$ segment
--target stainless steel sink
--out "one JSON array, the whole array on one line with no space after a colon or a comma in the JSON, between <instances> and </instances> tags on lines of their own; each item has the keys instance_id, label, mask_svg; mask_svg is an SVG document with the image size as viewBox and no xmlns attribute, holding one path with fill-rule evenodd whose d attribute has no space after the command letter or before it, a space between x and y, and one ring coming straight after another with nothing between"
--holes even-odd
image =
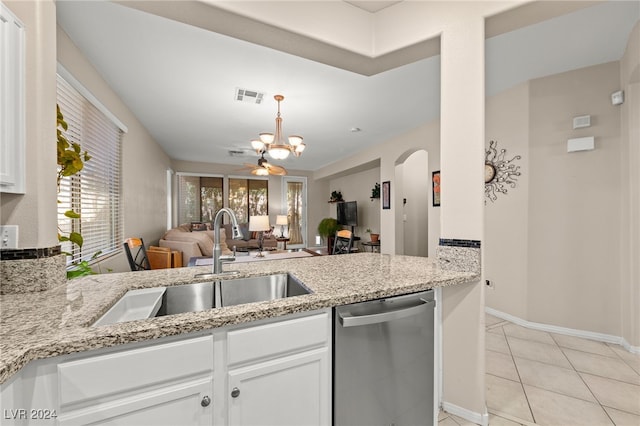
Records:
<instances>
[{"instance_id":1,"label":"stainless steel sink","mask_svg":"<svg viewBox=\"0 0 640 426\"><path fill-rule=\"evenodd\" d=\"M170 315L180 313L201 311L219 307L224 307L248 303L265 301L307 294L312 292L291 274L278 274L245 278L217 280L205 282L167 287L162 299L162 305L155 316Z\"/></svg>"}]
</instances>

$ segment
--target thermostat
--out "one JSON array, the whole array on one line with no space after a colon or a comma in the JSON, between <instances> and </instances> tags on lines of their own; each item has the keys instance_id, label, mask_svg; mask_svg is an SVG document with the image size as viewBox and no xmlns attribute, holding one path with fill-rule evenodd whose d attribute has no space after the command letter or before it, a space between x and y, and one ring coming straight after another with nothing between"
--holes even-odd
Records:
<instances>
[{"instance_id":1,"label":"thermostat","mask_svg":"<svg viewBox=\"0 0 640 426\"><path fill-rule=\"evenodd\" d=\"M613 105L619 105L623 103L624 101L624 92L621 90L611 94L611 101Z\"/></svg>"}]
</instances>

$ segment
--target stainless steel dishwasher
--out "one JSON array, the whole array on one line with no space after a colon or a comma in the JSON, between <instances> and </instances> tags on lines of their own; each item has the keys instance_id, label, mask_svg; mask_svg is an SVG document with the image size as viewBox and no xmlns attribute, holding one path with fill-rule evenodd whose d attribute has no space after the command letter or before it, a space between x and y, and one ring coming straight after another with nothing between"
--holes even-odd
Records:
<instances>
[{"instance_id":1,"label":"stainless steel dishwasher","mask_svg":"<svg viewBox=\"0 0 640 426\"><path fill-rule=\"evenodd\" d=\"M434 292L430 291L342 306L334 308L333 409L333 426L432 426L434 413Z\"/></svg>"}]
</instances>

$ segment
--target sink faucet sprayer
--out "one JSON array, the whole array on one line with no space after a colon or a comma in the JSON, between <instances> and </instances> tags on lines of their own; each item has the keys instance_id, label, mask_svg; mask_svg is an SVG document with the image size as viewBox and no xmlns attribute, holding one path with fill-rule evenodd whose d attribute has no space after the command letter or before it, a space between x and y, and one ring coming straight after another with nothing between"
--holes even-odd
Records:
<instances>
[{"instance_id":1,"label":"sink faucet sprayer","mask_svg":"<svg viewBox=\"0 0 640 426\"><path fill-rule=\"evenodd\" d=\"M230 216L232 223L232 239L242 239L243 235L239 228L236 217L233 211L228 208L221 208L216 214L214 220L214 234L213 263L213 273L218 274L223 272L222 267L224 261L234 261L236 256L229 256L221 257L220 234L221 219L225 212Z\"/></svg>"}]
</instances>

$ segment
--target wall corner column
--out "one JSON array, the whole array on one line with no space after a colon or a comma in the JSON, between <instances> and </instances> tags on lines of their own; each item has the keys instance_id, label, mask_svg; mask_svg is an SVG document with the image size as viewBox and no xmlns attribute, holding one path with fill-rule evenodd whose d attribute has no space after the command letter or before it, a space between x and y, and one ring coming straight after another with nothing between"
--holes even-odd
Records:
<instances>
[{"instance_id":1,"label":"wall corner column","mask_svg":"<svg viewBox=\"0 0 640 426\"><path fill-rule=\"evenodd\" d=\"M478 14L469 13L445 28L441 37L441 219L440 245L438 249L438 258L442 267L451 266L480 272L480 243L483 237L484 211L484 187L483 182L485 83L484 78L484 18ZM486 424L488 420L485 400L484 289L480 280L468 284L443 288L442 324L443 332L443 406L453 411L466 412L477 423ZM451 260L456 257L461 257L459 263Z\"/></svg>"}]
</instances>

